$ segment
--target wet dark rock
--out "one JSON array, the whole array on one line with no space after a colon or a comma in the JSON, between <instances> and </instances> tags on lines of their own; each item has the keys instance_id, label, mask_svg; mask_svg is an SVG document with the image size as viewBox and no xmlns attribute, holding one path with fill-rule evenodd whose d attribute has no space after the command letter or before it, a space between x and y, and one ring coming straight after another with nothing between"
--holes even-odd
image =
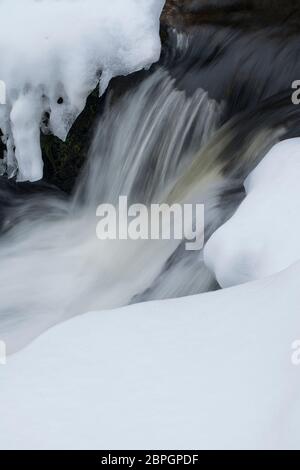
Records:
<instances>
[{"instance_id":1,"label":"wet dark rock","mask_svg":"<svg viewBox=\"0 0 300 470\"><path fill-rule=\"evenodd\" d=\"M173 27L189 28L193 26L208 23L228 25L242 27L247 29L252 28L259 28L263 26L269 26L288 21L296 27L300 25L300 6L298 0L167 0L165 8L162 17L162 23L175 26Z\"/></svg>"},{"instance_id":2,"label":"wet dark rock","mask_svg":"<svg viewBox=\"0 0 300 470\"><path fill-rule=\"evenodd\" d=\"M98 90L95 90L88 99L87 104L85 109L76 121L68 135L66 142L63 142L59 139L51 134L41 134L41 141L44 163L44 178L47 182L55 185L66 192L70 193L74 187L74 183L87 156L88 150L97 116L100 112L102 104L99 98Z\"/></svg>"}]
</instances>

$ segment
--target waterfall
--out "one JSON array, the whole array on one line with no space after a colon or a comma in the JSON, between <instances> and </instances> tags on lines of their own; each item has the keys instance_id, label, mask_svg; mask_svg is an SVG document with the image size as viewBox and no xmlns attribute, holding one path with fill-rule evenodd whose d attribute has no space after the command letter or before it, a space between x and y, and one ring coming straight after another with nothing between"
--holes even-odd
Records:
<instances>
[{"instance_id":1,"label":"waterfall","mask_svg":"<svg viewBox=\"0 0 300 470\"><path fill-rule=\"evenodd\" d=\"M127 196L130 203L177 202L197 202L205 204L205 235L207 240L214 231L231 216L244 196L243 180L275 143L294 132L299 122L299 108L291 105L289 92L280 93L275 86L273 97L266 96L252 107L233 111L234 95L226 102L216 99L199 85L198 77L208 80L207 57L202 57L203 75L190 64L195 63L192 45L198 33L187 40L183 35L176 35L176 53L166 58L132 89L116 100L108 93L106 99L106 107L97 125L86 166L83 170L72 197L67 198L51 190L35 194L20 195L7 184L0 192L0 199L5 201L1 208L0 279L0 337L7 342L8 353L18 350L49 327L70 317L90 311L115 308L135 302L194 294L218 288L216 282L203 263L202 252L189 252L184 249L184 241L140 240L99 241L96 236L96 207L102 203L117 203L119 196ZM247 104L251 94L237 78L238 95L245 93ZM211 41L211 29L203 33Z\"/></svg>"},{"instance_id":2,"label":"waterfall","mask_svg":"<svg viewBox=\"0 0 300 470\"><path fill-rule=\"evenodd\" d=\"M162 202L168 192L192 161L196 151L208 142L220 123L221 107L200 88L190 97L175 87L173 78L162 68L158 70L113 105L109 104L97 127L87 163L73 197L69 200L52 195L45 195L38 200L33 196L14 204L12 210L7 212L2 222L3 230L0 249L0 283L1 287L0 328L1 338L5 339L10 351L18 349L46 328L69 317L95 309L99 310L122 306L139 299L158 298L181 295L207 290L212 284L212 280L204 268L202 274L195 269L198 263L191 261L192 254L182 252L179 242L161 241L99 241L96 237L96 207L101 203L116 203L120 195L127 195L129 202L143 203ZM155 283L160 276L167 277L157 290ZM172 276L165 275L170 269L172 264Z\"/></svg>"}]
</instances>

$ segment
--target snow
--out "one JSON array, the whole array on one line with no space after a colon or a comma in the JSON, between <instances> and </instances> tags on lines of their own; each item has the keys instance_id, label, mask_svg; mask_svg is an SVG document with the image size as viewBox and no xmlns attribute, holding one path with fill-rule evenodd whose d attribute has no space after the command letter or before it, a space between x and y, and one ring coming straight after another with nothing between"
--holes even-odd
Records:
<instances>
[{"instance_id":1,"label":"snow","mask_svg":"<svg viewBox=\"0 0 300 470\"><path fill-rule=\"evenodd\" d=\"M0 449L296 449L300 449L298 426L300 418L300 327L299 304L300 255L297 240L299 233L298 210L300 165L298 155L300 139L293 139L275 146L245 182L247 196L232 219L213 236L206 249L206 260L214 269L221 284L231 284L258 277L258 280L215 292L180 299L145 303L114 310L89 313L54 327L18 353L8 357L6 365L0 366Z\"/></svg>"},{"instance_id":2,"label":"snow","mask_svg":"<svg viewBox=\"0 0 300 470\"><path fill-rule=\"evenodd\" d=\"M100 81L100 93L103 94L111 79L118 75L125 75L149 66L160 57L159 18L165 0L0 0L0 81L6 88L6 104L0 104L0 127L4 135L3 140L7 146L6 161L6 169L8 176L12 176L17 172L18 181L36 181L43 177L43 165L40 146L40 127L45 130L41 123L46 112L50 114L49 131L64 141L76 118L84 108L87 97Z\"/></svg>"},{"instance_id":3,"label":"snow","mask_svg":"<svg viewBox=\"0 0 300 470\"><path fill-rule=\"evenodd\" d=\"M246 197L232 218L216 232L208 242L205 249L205 262L215 274L219 283L223 287L227 287L245 282L263 278L286 268L300 259L300 215L300 139L296 138L281 142L272 149L245 181Z\"/></svg>"},{"instance_id":4,"label":"snow","mask_svg":"<svg viewBox=\"0 0 300 470\"><path fill-rule=\"evenodd\" d=\"M292 364L293 345L300 335L299 291L300 262L286 271L267 279L221 291L182 299L141 304L113 311L90 313L73 319L50 330L21 352L8 358L7 365L0 367L0 449L7 449L212 449L300 448L298 425L300 417L300 368Z\"/></svg>"}]
</instances>

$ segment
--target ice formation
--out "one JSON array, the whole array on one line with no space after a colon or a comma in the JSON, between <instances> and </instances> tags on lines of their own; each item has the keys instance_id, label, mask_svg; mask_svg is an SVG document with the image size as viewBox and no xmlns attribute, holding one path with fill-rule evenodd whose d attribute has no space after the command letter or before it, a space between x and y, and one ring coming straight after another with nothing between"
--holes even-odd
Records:
<instances>
[{"instance_id":1,"label":"ice formation","mask_svg":"<svg viewBox=\"0 0 300 470\"><path fill-rule=\"evenodd\" d=\"M227 287L245 282L263 278L278 272L288 267L300 259L300 249L299 245L300 229L299 217L300 205L300 139L296 138L284 141L272 148L255 170L250 174L245 183L247 196L231 219L212 236L205 248L205 261L215 274L222 287Z\"/></svg>"},{"instance_id":2,"label":"ice formation","mask_svg":"<svg viewBox=\"0 0 300 470\"><path fill-rule=\"evenodd\" d=\"M100 93L103 94L113 76L128 74L148 66L158 60L160 53L159 18L165 0L0 0L0 81L6 85L6 104L0 104L0 125L3 141L6 146L5 158L0 167L10 177L17 173L18 181L36 181L43 177L43 165L40 144L40 129L51 132L64 141L76 118L84 108L88 94L100 83Z\"/></svg>"}]
</instances>

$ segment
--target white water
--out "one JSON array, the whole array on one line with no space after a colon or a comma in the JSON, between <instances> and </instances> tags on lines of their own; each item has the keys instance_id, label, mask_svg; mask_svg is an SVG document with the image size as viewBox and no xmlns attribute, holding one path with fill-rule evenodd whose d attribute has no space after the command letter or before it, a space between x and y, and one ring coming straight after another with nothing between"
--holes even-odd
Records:
<instances>
[{"instance_id":1,"label":"white water","mask_svg":"<svg viewBox=\"0 0 300 470\"><path fill-rule=\"evenodd\" d=\"M130 201L144 203L163 200L169 189L184 171L196 152L209 138L218 125L219 109L216 103L208 99L207 94L199 90L191 97L187 97L184 92L176 90L172 80L165 71L159 70L117 103L113 108L109 106L99 124L91 150L88 164L74 197L69 203L53 198L41 200L38 208L39 216L35 217L37 209L35 198L19 208L20 214L27 214L15 227L2 236L0 246L0 280L1 292L0 321L0 337L6 340L9 352L18 349L48 327L71 316L91 310L99 310L126 305L152 288L152 296L159 298L180 295L207 290L212 282L205 268L200 269L198 252L193 254L193 259L179 248L177 256L178 241L99 241L96 237L96 205L104 202L115 203L120 195L127 195ZM217 210L213 204L207 207L206 217L217 220ZM165 269L165 264L173 254L172 265ZM161 277L158 288L154 282Z\"/></svg>"}]
</instances>

